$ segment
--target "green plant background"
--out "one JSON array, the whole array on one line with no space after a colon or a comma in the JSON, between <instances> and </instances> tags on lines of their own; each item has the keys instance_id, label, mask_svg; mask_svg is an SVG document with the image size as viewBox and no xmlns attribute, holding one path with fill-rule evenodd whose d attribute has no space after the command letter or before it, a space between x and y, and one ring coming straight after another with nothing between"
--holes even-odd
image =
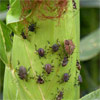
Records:
<instances>
[{"instance_id":1,"label":"green plant background","mask_svg":"<svg viewBox=\"0 0 100 100\"><path fill-rule=\"evenodd\" d=\"M100 86L100 69L99 65L100 59L99 55L100 57L99 51L100 53L100 48L98 53L98 51L96 51L96 54L94 56L87 59L86 60L82 59L81 63L82 67L81 73L83 78L83 82L80 87L81 87L81 96L83 96L94 90L98 89ZM93 7L89 8L88 9L88 5L87 7L83 8L85 7L81 7L80 12L81 12L80 15L81 31L81 39L88 35L89 35L95 31L98 30L99 24L99 12L100 8L96 7L92 8ZM0 73L0 98L2 98L2 91L3 91L2 89L3 85L4 67L1 67L2 66L4 66L3 62L1 61L0 60L0 70L1 68ZM7 8L8 1L7 0L2 2L0 0L0 5L3 5L1 6L0 7L0 15L2 11L3 13ZM87 45L88 47L91 46L87 44L89 43L85 43L81 46L85 48ZM94 51L92 52L95 52L95 48L93 47L92 47ZM92 37L92 39L95 39L95 37ZM98 42L100 41L95 41ZM1 19L1 15L0 17ZM5 23L5 20L4 21Z\"/></svg>"}]
</instances>

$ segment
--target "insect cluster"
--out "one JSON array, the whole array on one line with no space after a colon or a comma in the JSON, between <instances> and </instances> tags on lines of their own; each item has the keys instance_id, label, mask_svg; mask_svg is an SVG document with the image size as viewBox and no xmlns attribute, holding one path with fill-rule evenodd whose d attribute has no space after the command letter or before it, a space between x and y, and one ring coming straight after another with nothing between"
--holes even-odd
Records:
<instances>
[{"instance_id":1,"label":"insect cluster","mask_svg":"<svg viewBox=\"0 0 100 100\"><path fill-rule=\"evenodd\" d=\"M63 51L61 48L62 45L57 42L58 43L56 43L51 46L50 45L49 51L53 52L53 54L61 50L64 53L61 57L58 52L58 56L62 59L60 59L62 68L66 66L67 66L68 62L69 62L69 58L73 53L75 49L75 46L72 40L65 40L63 43ZM52 63L54 61L51 61L51 63L41 64L43 65L43 69L44 71L43 75L37 75L37 77L32 78L32 79L36 80L36 83L40 84L44 84L46 81L44 77L44 74L48 75L46 76L47 78L49 74L50 75L54 68L52 67L54 67ZM24 66L20 66L18 70L18 75L21 80L26 80L26 82L29 78L31 79L28 74L29 70L29 69L27 70ZM35 50L37 55L43 59L48 53L49 52L45 50L47 49L42 48L38 48L37 50L37 45L35 45ZM70 69L68 73L66 72L62 75L61 79L57 82L61 83L59 84L64 83L64 84L67 83L69 80L71 75L70 74ZM62 100L63 98L64 92L60 91L56 97L56 100ZM78 70L81 70L81 66L78 60L76 62L76 66ZM78 84L82 82L82 78L81 75L79 75L77 80Z\"/></svg>"},{"instance_id":2,"label":"insect cluster","mask_svg":"<svg viewBox=\"0 0 100 100\"><path fill-rule=\"evenodd\" d=\"M75 46L73 41L71 40L64 40L63 45L61 45L57 40L57 43L56 43L51 46L49 46L49 49L48 49L47 48L47 52L45 48L41 48L41 47L37 49L37 45L35 43L35 49L36 53L41 59L46 58L47 53L48 54L48 50L49 50L49 52L53 52L52 56L55 52L57 54L60 59L61 63L60 63L62 67L62 68L66 66L67 66L67 65L69 61L70 56L72 55L75 49ZM43 75L38 74L36 78L34 75L34 79L33 77L34 81L36 79L36 83L40 84L44 84L46 81L43 76L44 74L48 75L45 77L48 77L50 75L54 68L52 67L54 67L52 63L45 63L47 64L42 64L43 66ZM27 70L24 66L20 66L18 70L18 75L21 80L28 80L30 78L32 78L28 76L28 71L30 70ZM63 77L59 80L61 81L57 81L60 83L64 83L64 84L68 82L70 78L71 74L70 76L70 69L68 74L66 71L62 76ZM60 91L57 96L56 99L57 100L62 100L64 92ZM79 62L78 61L77 59L76 65L78 70L82 69L81 68L81 66ZM80 83L82 82L82 80L81 75L79 76L77 81ZM33 25L28 27L30 31L32 31L33 33L34 29L32 30L31 28L35 26ZM28 39L27 38L23 32L22 31L22 35L24 39ZM60 55L58 51L61 51L59 52L63 51L63 55L61 55L62 53ZM61 47L62 46L64 47Z\"/></svg>"},{"instance_id":3,"label":"insect cluster","mask_svg":"<svg viewBox=\"0 0 100 100\"><path fill-rule=\"evenodd\" d=\"M66 40L62 43L64 44L62 45L58 43L56 43L51 46L50 45L49 51L54 53L52 55L55 53L59 56L61 63L62 68L66 66L67 66L68 62L69 62L69 58L73 53L75 49L75 46L72 40ZM54 62L52 60L51 63L42 64L43 66L43 75L40 75L40 74L33 77L34 78L30 77L29 78L29 73L28 75L29 69L27 69L23 66L20 66L18 70L18 75L21 80L25 80L28 81L28 79L32 79L36 80L36 83L40 84L44 84L46 81L44 77L44 74L48 76L45 77L48 77L51 73L55 67L54 67L52 63ZM35 45L35 49L36 53L39 57L40 59L40 56L42 60L48 53L48 48L47 51L43 48L38 48L37 50L37 45ZM70 71L69 69L69 72L65 72L58 81L59 84L63 83L66 84L69 80L71 76ZM55 99L58 100L62 100L63 98L64 93L63 91L59 91L58 94L57 94ZM77 80L78 84L74 84L75 86L80 84L81 82L82 84L82 79L81 75L79 75ZM78 60L76 62L76 68L79 70L81 70L81 66ZM61 56L60 56L58 51L60 51L60 52L63 51L63 53L65 53ZM63 46L63 50L61 48L61 46ZM58 52L58 55L57 53Z\"/></svg>"}]
</instances>

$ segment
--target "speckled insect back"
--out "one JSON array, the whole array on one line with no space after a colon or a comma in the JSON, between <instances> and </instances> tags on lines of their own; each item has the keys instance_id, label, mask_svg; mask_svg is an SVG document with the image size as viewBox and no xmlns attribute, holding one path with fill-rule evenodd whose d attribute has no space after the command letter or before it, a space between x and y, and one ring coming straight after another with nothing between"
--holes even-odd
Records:
<instances>
[{"instance_id":1,"label":"speckled insect back","mask_svg":"<svg viewBox=\"0 0 100 100\"><path fill-rule=\"evenodd\" d=\"M27 39L27 37L23 31L21 34L21 36L24 38L22 39Z\"/></svg>"},{"instance_id":2,"label":"speckled insect back","mask_svg":"<svg viewBox=\"0 0 100 100\"><path fill-rule=\"evenodd\" d=\"M82 83L82 78L80 74L78 77L79 84L80 83Z\"/></svg>"},{"instance_id":3,"label":"speckled insect back","mask_svg":"<svg viewBox=\"0 0 100 100\"><path fill-rule=\"evenodd\" d=\"M40 57L43 57L45 54L45 52L43 48L40 48L37 50Z\"/></svg>"},{"instance_id":4,"label":"speckled insect back","mask_svg":"<svg viewBox=\"0 0 100 100\"><path fill-rule=\"evenodd\" d=\"M57 52L59 50L60 46L60 43L57 38L57 43L55 43L51 46L49 46L52 50L53 52ZM51 44L49 43L51 42L47 41L49 45Z\"/></svg>"},{"instance_id":5,"label":"speckled insect back","mask_svg":"<svg viewBox=\"0 0 100 100\"><path fill-rule=\"evenodd\" d=\"M42 76L39 75L37 79L37 83L42 84L44 83L44 78L43 80Z\"/></svg>"},{"instance_id":6,"label":"speckled insect back","mask_svg":"<svg viewBox=\"0 0 100 100\"><path fill-rule=\"evenodd\" d=\"M63 98L63 93L64 92L60 91L56 99L57 100L62 100Z\"/></svg>"},{"instance_id":7,"label":"speckled insect back","mask_svg":"<svg viewBox=\"0 0 100 100\"><path fill-rule=\"evenodd\" d=\"M81 66L78 60L76 62L77 69L80 70L81 70Z\"/></svg>"},{"instance_id":8,"label":"speckled insect back","mask_svg":"<svg viewBox=\"0 0 100 100\"><path fill-rule=\"evenodd\" d=\"M18 70L18 74L20 79L25 80L23 79L27 80L27 76L28 76L26 68L24 66L20 66Z\"/></svg>"},{"instance_id":9,"label":"speckled insect back","mask_svg":"<svg viewBox=\"0 0 100 100\"><path fill-rule=\"evenodd\" d=\"M52 68L51 64L46 64L45 67L45 71L48 73L46 74L50 74L52 70Z\"/></svg>"},{"instance_id":10,"label":"speckled insect back","mask_svg":"<svg viewBox=\"0 0 100 100\"><path fill-rule=\"evenodd\" d=\"M62 67L65 67L68 63L68 57L64 57L64 58L62 62Z\"/></svg>"},{"instance_id":11,"label":"speckled insect back","mask_svg":"<svg viewBox=\"0 0 100 100\"><path fill-rule=\"evenodd\" d=\"M63 77L63 81L65 82L69 82L68 81L70 77L70 75L68 73L64 73Z\"/></svg>"},{"instance_id":12,"label":"speckled insect back","mask_svg":"<svg viewBox=\"0 0 100 100\"><path fill-rule=\"evenodd\" d=\"M65 50L68 55L72 55L75 48L75 46L72 40L65 40L64 43Z\"/></svg>"},{"instance_id":13,"label":"speckled insect back","mask_svg":"<svg viewBox=\"0 0 100 100\"><path fill-rule=\"evenodd\" d=\"M28 28L29 30L29 31L37 33L36 32L36 23L32 23L34 24L30 24Z\"/></svg>"},{"instance_id":14,"label":"speckled insect back","mask_svg":"<svg viewBox=\"0 0 100 100\"><path fill-rule=\"evenodd\" d=\"M59 50L59 45L58 44L54 44L52 47L52 49L55 53L56 52Z\"/></svg>"},{"instance_id":15,"label":"speckled insect back","mask_svg":"<svg viewBox=\"0 0 100 100\"><path fill-rule=\"evenodd\" d=\"M75 0L72 0L73 5L73 9L77 9Z\"/></svg>"}]
</instances>

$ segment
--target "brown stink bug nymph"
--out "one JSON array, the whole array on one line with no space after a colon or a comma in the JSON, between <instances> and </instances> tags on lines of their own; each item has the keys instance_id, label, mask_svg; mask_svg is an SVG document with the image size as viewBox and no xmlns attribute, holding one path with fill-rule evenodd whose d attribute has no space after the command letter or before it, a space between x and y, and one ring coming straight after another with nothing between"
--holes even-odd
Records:
<instances>
[{"instance_id":1,"label":"brown stink bug nymph","mask_svg":"<svg viewBox=\"0 0 100 100\"><path fill-rule=\"evenodd\" d=\"M77 9L76 7L76 3L75 0L72 0L73 5L73 9Z\"/></svg>"},{"instance_id":2,"label":"brown stink bug nymph","mask_svg":"<svg viewBox=\"0 0 100 100\"><path fill-rule=\"evenodd\" d=\"M37 79L37 83L42 84L44 83L44 78L43 80L42 76L39 75Z\"/></svg>"},{"instance_id":3,"label":"brown stink bug nymph","mask_svg":"<svg viewBox=\"0 0 100 100\"><path fill-rule=\"evenodd\" d=\"M69 79L71 75L70 74L70 70L71 70L70 68L68 73L64 73L61 79L62 80L57 81L60 83L68 82ZM58 76L59 78L59 75Z\"/></svg>"},{"instance_id":4,"label":"brown stink bug nymph","mask_svg":"<svg viewBox=\"0 0 100 100\"><path fill-rule=\"evenodd\" d=\"M39 56L43 57L45 54L45 53L44 49L40 48L39 47L38 52Z\"/></svg>"},{"instance_id":5,"label":"brown stink bug nymph","mask_svg":"<svg viewBox=\"0 0 100 100\"><path fill-rule=\"evenodd\" d=\"M56 99L57 100L62 100L63 98L63 93L64 92L60 91Z\"/></svg>"},{"instance_id":6,"label":"brown stink bug nymph","mask_svg":"<svg viewBox=\"0 0 100 100\"><path fill-rule=\"evenodd\" d=\"M55 52L59 50L59 45L58 44L54 44L52 47L52 50Z\"/></svg>"},{"instance_id":7,"label":"brown stink bug nymph","mask_svg":"<svg viewBox=\"0 0 100 100\"><path fill-rule=\"evenodd\" d=\"M65 40L64 43L65 51L66 51L68 55L72 55L73 52L75 48L74 42L73 44L72 40Z\"/></svg>"},{"instance_id":8,"label":"brown stink bug nymph","mask_svg":"<svg viewBox=\"0 0 100 100\"><path fill-rule=\"evenodd\" d=\"M67 65L68 63L68 57L64 57L63 62L62 60L62 65L63 67Z\"/></svg>"},{"instance_id":9,"label":"brown stink bug nymph","mask_svg":"<svg viewBox=\"0 0 100 100\"><path fill-rule=\"evenodd\" d=\"M27 79L27 74L28 76L26 68L22 66L20 66L18 73L19 77L23 80L23 79Z\"/></svg>"},{"instance_id":10,"label":"brown stink bug nymph","mask_svg":"<svg viewBox=\"0 0 100 100\"><path fill-rule=\"evenodd\" d=\"M44 57L45 55L45 50L42 48L37 49L37 45L35 43L35 49L38 54L40 57Z\"/></svg>"},{"instance_id":11,"label":"brown stink bug nymph","mask_svg":"<svg viewBox=\"0 0 100 100\"><path fill-rule=\"evenodd\" d=\"M78 77L79 84L80 83L82 83L82 78L80 74Z\"/></svg>"},{"instance_id":12,"label":"brown stink bug nymph","mask_svg":"<svg viewBox=\"0 0 100 100\"><path fill-rule=\"evenodd\" d=\"M28 71L30 70L30 66L28 70L23 66L20 66L18 70L17 68L18 72L18 74L20 79L25 80L27 81L28 79Z\"/></svg>"},{"instance_id":13,"label":"brown stink bug nymph","mask_svg":"<svg viewBox=\"0 0 100 100\"><path fill-rule=\"evenodd\" d=\"M59 40L57 38L57 43L56 43L49 47L52 48L53 53L54 52L57 52L59 50L60 44ZM49 40L48 42L47 40L48 44L50 44Z\"/></svg>"},{"instance_id":14,"label":"brown stink bug nymph","mask_svg":"<svg viewBox=\"0 0 100 100\"><path fill-rule=\"evenodd\" d=\"M51 73L52 69L52 68L51 64L46 64L45 66L45 70L49 75Z\"/></svg>"},{"instance_id":15,"label":"brown stink bug nymph","mask_svg":"<svg viewBox=\"0 0 100 100\"><path fill-rule=\"evenodd\" d=\"M29 31L37 33L36 32L36 23L32 23L34 24L30 24L28 28L29 30Z\"/></svg>"},{"instance_id":16,"label":"brown stink bug nymph","mask_svg":"<svg viewBox=\"0 0 100 100\"><path fill-rule=\"evenodd\" d=\"M21 36L24 38L22 39L27 39L27 37L25 33L23 32L22 31Z\"/></svg>"},{"instance_id":17,"label":"brown stink bug nymph","mask_svg":"<svg viewBox=\"0 0 100 100\"><path fill-rule=\"evenodd\" d=\"M69 80L70 75L68 73L64 73L63 77L63 81L66 82Z\"/></svg>"},{"instance_id":18,"label":"brown stink bug nymph","mask_svg":"<svg viewBox=\"0 0 100 100\"><path fill-rule=\"evenodd\" d=\"M81 71L81 66L78 60L77 59L76 65L79 71L80 69Z\"/></svg>"}]
</instances>

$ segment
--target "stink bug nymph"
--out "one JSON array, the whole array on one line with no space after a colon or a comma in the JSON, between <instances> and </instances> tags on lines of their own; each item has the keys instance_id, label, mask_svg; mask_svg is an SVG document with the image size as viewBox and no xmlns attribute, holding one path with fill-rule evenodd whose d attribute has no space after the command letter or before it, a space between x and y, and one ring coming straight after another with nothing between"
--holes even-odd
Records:
<instances>
[{"instance_id":1,"label":"stink bug nymph","mask_svg":"<svg viewBox=\"0 0 100 100\"><path fill-rule=\"evenodd\" d=\"M45 50L42 48L37 49L37 45L35 43L35 49L38 54L40 57L44 57L45 55Z\"/></svg>"},{"instance_id":2,"label":"stink bug nymph","mask_svg":"<svg viewBox=\"0 0 100 100\"><path fill-rule=\"evenodd\" d=\"M57 100L62 100L63 96L63 92L61 91L60 91L56 99Z\"/></svg>"},{"instance_id":3,"label":"stink bug nymph","mask_svg":"<svg viewBox=\"0 0 100 100\"><path fill-rule=\"evenodd\" d=\"M56 43L49 47L53 49L52 50L53 52L57 52L58 51L60 46L60 42L58 40L57 38L57 43ZM48 44L50 44L49 40L48 42L47 40Z\"/></svg>"},{"instance_id":4,"label":"stink bug nymph","mask_svg":"<svg viewBox=\"0 0 100 100\"><path fill-rule=\"evenodd\" d=\"M19 76L22 80L27 79L27 74L28 76L26 68L22 66L21 65L18 71L18 74Z\"/></svg>"},{"instance_id":5,"label":"stink bug nymph","mask_svg":"<svg viewBox=\"0 0 100 100\"><path fill-rule=\"evenodd\" d=\"M55 44L52 46L52 50L55 52L59 50L59 45Z\"/></svg>"},{"instance_id":6,"label":"stink bug nymph","mask_svg":"<svg viewBox=\"0 0 100 100\"><path fill-rule=\"evenodd\" d=\"M20 79L25 80L27 81L28 79L28 73L31 67L28 68L28 71L24 66L20 66L18 70L17 68L18 72L18 75Z\"/></svg>"},{"instance_id":7,"label":"stink bug nymph","mask_svg":"<svg viewBox=\"0 0 100 100\"><path fill-rule=\"evenodd\" d=\"M72 0L73 5L73 9L77 9L76 7L76 3L75 0Z\"/></svg>"},{"instance_id":8,"label":"stink bug nymph","mask_svg":"<svg viewBox=\"0 0 100 100\"><path fill-rule=\"evenodd\" d=\"M71 70L70 68L68 73L64 73L61 79L62 80L57 81L60 83L68 82L69 79L71 75L70 74L70 70ZM58 75L58 77L59 77L59 76Z\"/></svg>"},{"instance_id":9,"label":"stink bug nymph","mask_svg":"<svg viewBox=\"0 0 100 100\"><path fill-rule=\"evenodd\" d=\"M76 86L80 85L81 82L82 84L82 79L81 75L79 75L77 80L76 76L75 79L76 83L73 85Z\"/></svg>"},{"instance_id":10,"label":"stink bug nymph","mask_svg":"<svg viewBox=\"0 0 100 100\"><path fill-rule=\"evenodd\" d=\"M69 80L70 75L68 73L64 73L63 77L63 81L66 82Z\"/></svg>"},{"instance_id":11,"label":"stink bug nymph","mask_svg":"<svg viewBox=\"0 0 100 100\"><path fill-rule=\"evenodd\" d=\"M37 79L37 83L42 84L44 83L44 81L42 77L42 76L39 75Z\"/></svg>"},{"instance_id":12,"label":"stink bug nymph","mask_svg":"<svg viewBox=\"0 0 100 100\"><path fill-rule=\"evenodd\" d=\"M82 78L80 74L78 77L79 84L80 83L82 83Z\"/></svg>"},{"instance_id":13,"label":"stink bug nymph","mask_svg":"<svg viewBox=\"0 0 100 100\"><path fill-rule=\"evenodd\" d=\"M45 70L49 75L51 73L52 69L52 68L51 64L46 64L45 66Z\"/></svg>"},{"instance_id":14,"label":"stink bug nymph","mask_svg":"<svg viewBox=\"0 0 100 100\"><path fill-rule=\"evenodd\" d=\"M23 31L21 34L23 38L23 39L27 39L27 37Z\"/></svg>"},{"instance_id":15,"label":"stink bug nymph","mask_svg":"<svg viewBox=\"0 0 100 100\"><path fill-rule=\"evenodd\" d=\"M62 65L63 67L67 65L68 63L68 57L64 57L63 62L62 60Z\"/></svg>"},{"instance_id":16,"label":"stink bug nymph","mask_svg":"<svg viewBox=\"0 0 100 100\"><path fill-rule=\"evenodd\" d=\"M80 69L81 71L81 66L78 60L77 59L76 65L79 71Z\"/></svg>"},{"instance_id":17,"label":"stink bug nymph","mask_svg":"<svg viewBox=\"0 0 100 100\"><path fill-rule=\"evenodd\" d=\"M72 55L73 52L75 48L74 42L73 44L72 40L65 40L64 43L64 45L66 53L68 53L68 55Z\"/></svg>"},{"instance_id":18,"label":"stink bug nymph","mask_svg":"<svg viewBox=\"0 0 100 100\"><path fill-rule=\"evenodd\" d=\"M32 23L34 24L30 24L28 28L29 30L29 31L37 33L36 32L36 23Z\"/></svg>"},{"instance_id":19,"label":"stink bug nymph","mask_svg":"<svg viewBox=\"0 0 100 100\"><path fill-rule=\"evenodd\" d=\"M38 52L39 56L43 57L45 54L45 53L44 49L40 48L39 47Z\"/></svg>"}]
</instances>

